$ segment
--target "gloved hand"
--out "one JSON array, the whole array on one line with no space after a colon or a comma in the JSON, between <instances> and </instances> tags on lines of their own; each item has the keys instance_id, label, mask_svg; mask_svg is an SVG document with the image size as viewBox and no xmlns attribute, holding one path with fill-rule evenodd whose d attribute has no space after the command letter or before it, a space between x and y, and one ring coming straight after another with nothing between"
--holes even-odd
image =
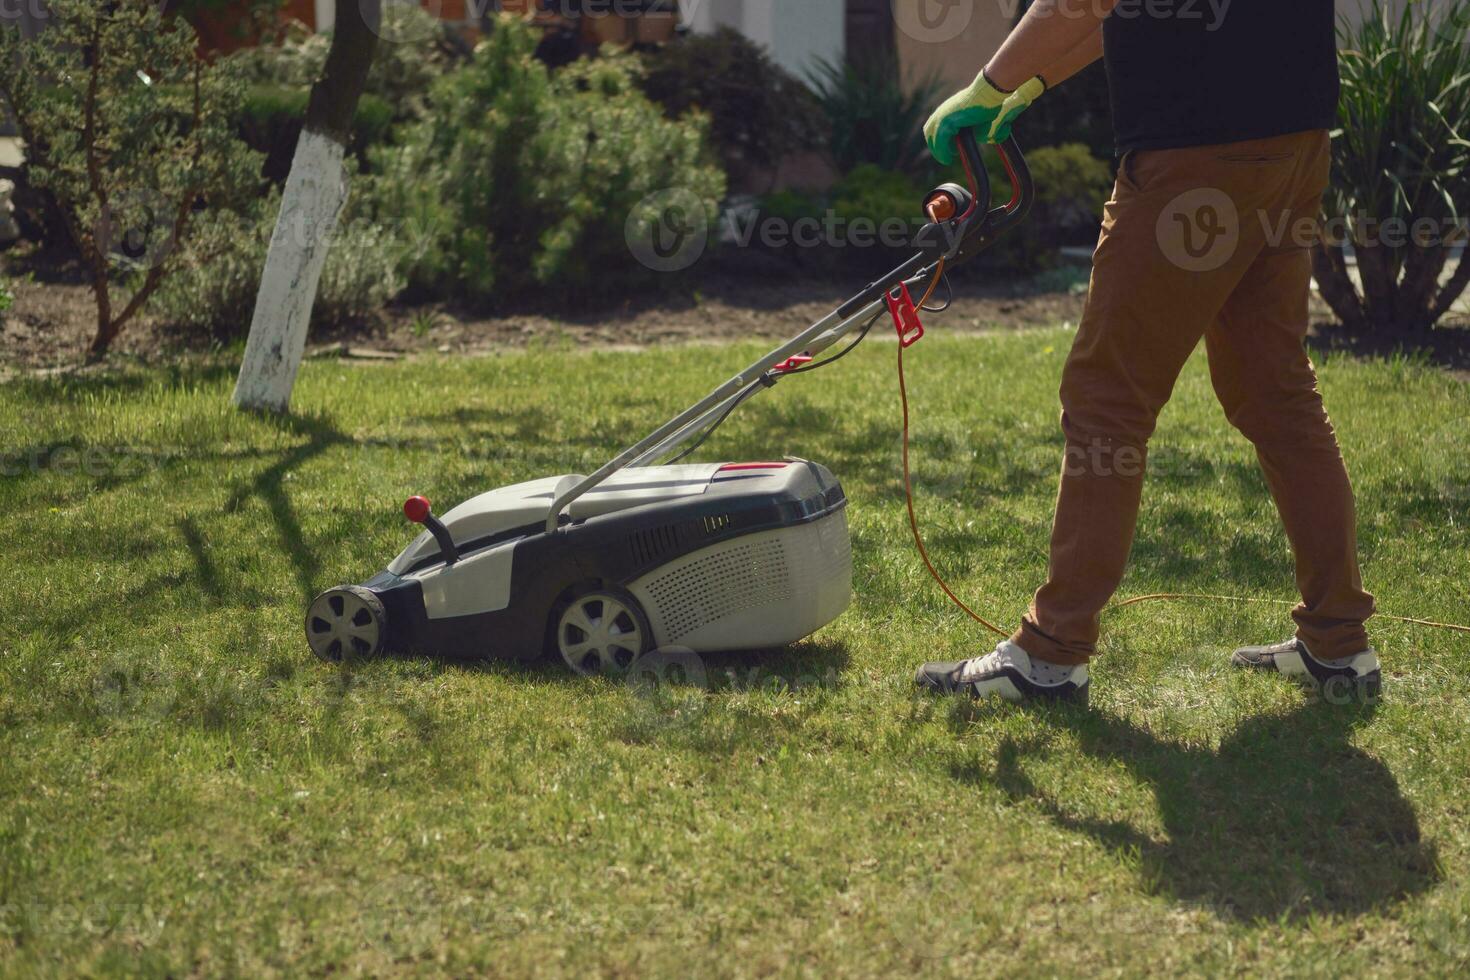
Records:
<instances>
[{"instance_id":1,"label":"gloved hand","mask_svg":"<svg viewBox=\"0 0 1470 980\"><path fill-rule=\"evenodd\" d=\"M947 166L954 162L955 155L954 140L965 128L975 128L982 143L999 143L1010 137L1012 121L1045 91L1045 84L1040 76L1033 77L1014 92L1007 93L992 85L982 71L970 86L950 97L931 115L924 128L925 137L931 152L938 162Z\"/></svg>"}]
</instances>

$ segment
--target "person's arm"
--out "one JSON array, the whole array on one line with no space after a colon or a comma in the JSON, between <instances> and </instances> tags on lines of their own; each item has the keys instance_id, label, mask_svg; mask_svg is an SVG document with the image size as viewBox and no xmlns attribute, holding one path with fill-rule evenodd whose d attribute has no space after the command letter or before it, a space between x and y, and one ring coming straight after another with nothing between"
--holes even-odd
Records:
<instances>
[{"instance_id":1,"label":"person's arm","mask_svg":"<svg viewBox=\"0 0 1470 980\"><path fill-rule=\"evenodd\" d=\"M984 74L994 86L1003 91L1014 91L1030 79L1040 74L1051 87L1101 56L1101 23L1111 12L1118 0L1036 0L984 69Z\"/></svg>"},{"instance_id":2,"label":"person's arm","mask_svg":"<svg viewBox=\"0 0 1470 980\"><path fill-rule=\"evenodd\" d=\"M1103 32L1100 24L1091 34L1060 59L1043 70L1039 74L1048 89L1053 88L1101 58L1103 54Z\"/></svg>"},{"instance_id":3,"label":"person's arm","mask_svg":"<svg viewBox=\"0 0 1470 980\"><path fill-rule=\"evenodd\" d=\"M924 128L925 140L936 160L947 166L955 161L954 140L963 129L972 128L986 142L1002 142L1009 138L1012 123L1047 87L1063 81L1102 55L1102 22L1112 11L1118 0L1037 0L971 85L950 97L931 115Z\"/></svg>"}]
</instances>

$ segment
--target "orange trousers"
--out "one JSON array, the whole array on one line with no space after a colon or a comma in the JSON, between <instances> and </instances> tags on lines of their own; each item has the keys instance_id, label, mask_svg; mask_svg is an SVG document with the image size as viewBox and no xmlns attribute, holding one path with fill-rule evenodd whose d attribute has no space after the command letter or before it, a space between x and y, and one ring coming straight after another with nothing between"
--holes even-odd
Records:
<instances>
[{"instance_id":1,"label":"orange trousers","mask_svg":"<svg viewBox=\"0 0 1470 980\"><path fill-rule=\"evenodd\" d=\"M1293 612L1299 636L1318 659L1336 659L1359 653L1369 645L1364 623L1374 613L1374 598L1364 591L1358 566L1353 491L1303 343L1308 324L1311 245L1318 234L1321 199L1329 174L1329 137L1323 130L1228 144L1130 153L1123 161L1105 213L1084 314L1063 373L1060 392L1066 448L1051 540L1049 574L1013 639L1032 656L1064 665L1084 662L1095 654L1100 613L1122 580L1136 525L1150 435L1183 366L1203 336L1214 388L1229 421L1252 442L1293 550L1301 602Z\"/></svg>"}]
</instances>

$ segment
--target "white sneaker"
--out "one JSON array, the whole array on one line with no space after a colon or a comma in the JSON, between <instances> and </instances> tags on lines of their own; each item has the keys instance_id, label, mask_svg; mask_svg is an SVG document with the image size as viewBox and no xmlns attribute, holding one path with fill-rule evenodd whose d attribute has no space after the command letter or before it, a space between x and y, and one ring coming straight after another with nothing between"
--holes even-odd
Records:
<instances>
[{"instance_id":1,"label":"white sneaker","mask_svg":"<svg viewBox=\"0 0 1470 980\"><path fill-rule=\"evenodd\" d=\"M1330 695L1356 696L1366 700L1375 700L1381 695L1381 668L1376 652L1370 648L1351 657L1333 661L1322 661L1313 656L1299 639L1292 639L1278 644L1238 648L1232 655L1232 664L1238 667L1275 672L1315 687Z\"/></svg>"},{"instance_id":2,"label":"white sneaker","mask_svg":"<svg viewBox=\"0 0 1470 980\"><path fill-rule=\"evenodd\" d=\"M1036 698L1061 699L1086 705L1089 697L1090 678L1087 665L1066 666L1033 659L1015 643L1007 640L999 643L993 651L981 657L955 662L933 662L922 665L916 673L915 684L923 689L940 693L966 691L976 698L998 697L1013 703Z\"/></svg>"}]
</instances>

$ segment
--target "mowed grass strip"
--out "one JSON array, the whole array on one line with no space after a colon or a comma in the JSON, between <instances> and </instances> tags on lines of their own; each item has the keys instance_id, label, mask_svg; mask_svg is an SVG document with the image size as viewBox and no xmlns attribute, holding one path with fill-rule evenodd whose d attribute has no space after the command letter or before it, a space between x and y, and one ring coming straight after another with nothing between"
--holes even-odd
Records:
<instances>
[{"instance_id":1,"label":"mowed grass strip","mask_svg":"<svg viewBox=\"0 0 1470 980\"><path fill-rule=\"evenodd\" d=\"M1325 703L1288 684L1228 669L1230 647L1289 634L1285 605L1149 604L1107 614L1090 710L989 706L914 696L908 684L918 661L974 655L992 644L933 588L909 541L903 509L893 344L872 342L832 370L785 382L738 413L701 453L707 460L809 456L837 472L851 500L856 596L849 612L809 641L782 652L711 658L707 686L648 690L541 667L386 660L333 669L313 661L300 634L304 606L319 589L371 576L411 538L400 502L422 492L443 509L488 487L595 466L759 353L755 345L632 352L551 348L484 358L373 365L314 360L305 368L290 420L234 413L227 367L202 365L0 386L0 535L7 560L0 631L0 973L15 975L276 973L635 974L1031 974L1461 972L1470 967L1470 636L1377 621L1387 694L1377 711ZM931 338L909 352L917 501L932 553L960 593L1009 624L1042 577L1060 453L1055 392L1068 332ZM1470 622L1470 385L1421 363L1330 358L1320 370L1358 492L1364 573L1384 612ZM1223 420L1201 357L1189 365L1157 433L1127 594L1182 590L1290 600L1292 561L1249 447Z\"/></svg>"}]
</instances>

